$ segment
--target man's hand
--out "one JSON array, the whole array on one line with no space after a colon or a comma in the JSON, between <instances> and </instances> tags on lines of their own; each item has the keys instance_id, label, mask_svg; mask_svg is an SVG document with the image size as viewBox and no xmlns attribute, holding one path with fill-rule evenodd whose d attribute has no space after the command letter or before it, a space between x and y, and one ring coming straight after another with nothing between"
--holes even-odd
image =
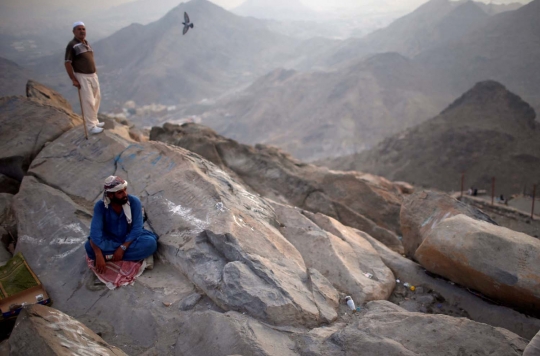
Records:
<instances>
[{"instance_id":1,"label":"man's hand","mask_svg":"<svg viewBox=\"0 0 540 356\"><path fill-rule=\"evenodd\" d=\"M77 79L72 79L73 86L78 88L79 90L81 87L81 86Z\"/></svg>"},{"instance_id":2,"label":"man's hand","mask_svg":"<svg viewBox=\"0 0 540 356\"><path fill-rule=\"evenodd\" d=\"M124 253L125 251L120 247L118 247L116 251L114 253L112 259L112 261L121 261L123 259Z\"/></svg>"},{"instance_id":3,"label":"man's hand","mask_svg":"<svg viewBox=\"0 0 540 356\"><path fill-rule=\"evenodd\" d=\"M104 257L101 253L96 255L95 268L97 273L98 272L100 274L104 273L106 268L106 262Z\"/></svg>"}]
</instances>

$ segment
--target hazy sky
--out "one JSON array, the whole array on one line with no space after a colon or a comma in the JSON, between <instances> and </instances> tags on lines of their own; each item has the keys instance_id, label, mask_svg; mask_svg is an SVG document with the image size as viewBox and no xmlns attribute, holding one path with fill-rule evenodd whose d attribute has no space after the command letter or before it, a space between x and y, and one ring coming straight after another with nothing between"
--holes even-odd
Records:
<instances>
[{"instance_id":1,"label":"hazy sky","mask_svg":"<svg viewBox=\"0 0 540 356\"><path fill-rule=\"evenodd\" d=\"M427 1L428 0L299 0L305 5L317 9L343 7L347 8L356 7L360 7L364 5L378 3L386 3L390 7L415 7ZM97 8L117 5L123 3L129 2L134 0L92 0L91 2L81 3L73 2L73 0L0 0L2 5L12 7L30 7L39 6L62 7L70 7L85 4ZM234 8L247 0L209 0L227 9ZM484 2L507 3L515 2L527 3L532 0L480 0ZM178 0L178 3L186 1Z\"/></svg>"}]
</instances>

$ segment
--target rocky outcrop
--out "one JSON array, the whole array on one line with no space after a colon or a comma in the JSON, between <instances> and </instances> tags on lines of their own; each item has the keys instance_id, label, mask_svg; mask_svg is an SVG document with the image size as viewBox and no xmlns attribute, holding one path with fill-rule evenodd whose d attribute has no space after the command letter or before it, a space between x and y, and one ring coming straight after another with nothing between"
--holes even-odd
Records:
<instances>
[{"instance_id":1,"label":"rocky outcrop","mask_svg":"<svg viewBox=\"0 0 540 356\"><path fill-rule=\"evenodd\" d=\"M506 330L471 321L465 318L457 318L441 315L431 315L409 312L387 301L377 301L368 303L364 312L347 325L336 325L331 328L313 330L299 338L298 343L303 355L342 355L344 350L356 350L357 354L398 356L423 354L434 355L497 355L502 356L521 355L527 344L525 340Z\"/></svg>"},{"instance_id":2,"label":"rocky outcrop","mask_svg":"<svg viewBox=\"0 0 540 356\"><path fill-rule=\"evenodd\" d=\"M28 173L37 178L26 177L14 204L19 224L19 248L44 274L50 254L62 260L62 253L75 253L85 239L93 200L101 196L101 181L110 174L122 174L130 183L130 192L141 197L153 228L160 238L160 252L167 261L176 267L223 309L242 311L273 324L316 326L321 320L308 280L307 268L301 254L277 231L278 223L272 208L265 200L250 193L217 167L188 151L156 142L134 144L107 132L86 142L82 137L82 129L74 129L46 147L34 161ZM36 244L51 251L35 253ZM69 243L63 242L61 232L71 237ZM27 225L28 218L42 223ZM39 201L50 202L45 206L40 206ZM61 220L53 216L67 216Z\"/></svg>"},{"instance_id":3,"label":"rocky outcrop","mask_svg":"<svg viewBox=\"0 0 540 356\"><path fill-rule=\"evenodd\" d=\"M31 163L46 143L54 140L67 131L82 123L76 116L70 116L63 111L33 101L22 97L5 97L0 99L0 173L17 180L21 181Z\"/></svg>"},{"instance_id":4,"label":"rocky outcrop","mask_svg":"<svg viewBox=\"0 0 540 356\"><path fill-rule=\"evenodd\" d=\"M28 80L26 87L26 94L28 98L34 101L39 103L53 106L64 110L69 113L72 113L73 111L72 107L67 100L56 91L37 82L32 80Z\"/></svg>"},{"instance_id":5,"label":"rocky outcrop","mask_svg":"<svg viewBox=\"0 0 540 356\"><path fill-rule=\"evenodd\" d=\"M407 256L411 258L415 258L415 253L425 237L427 231L431 230L439 224L445 219L460 214L464 214L478 220L496 224L492 219L481 211L469 205L463 203L451 197L446 194L432 191L421 191L408 196L404 200L400 214L401 226L403 234L403 245Z\"/></svg>"},{"instance_id":6,"label":"rocky outcrop","mask_svg":"<svg viewBox=\"0 0 540 356\"><path fill-rule=\"evenodd\" d=\"M416 251L415 256L419 263L428 270L469 288L480 292L489 297L513 306L518 309L534 313L540 313L540 265L537 260L540 255L540 241L530 236L501 227L460 214L456 216L445 219L437 225L425 230L423 242Z\"/></svg>"},{"instance_id":7,"label":"rocky outcrop","mask_svg":"<svg viewBox=\"0 0 540 356\"><path fill-rule=\"evenodd\" d=\"M268 198L314 212L319 212L337 219L344 224L364 231L400 252L401 241L396 237L400 230L399 221L399 211L402 198L397 187L383 178L355 172L348 173L333 171L300 162L276 148L259 145L254 147L243 145L219 135L209 128L195 124L174 125L166 123L163 128L154 127L150 134L150 139L176 145L197 153L224 169L229 169L258 194Z\"/></svg>"},{"instance_id":8,"label":"rocky outcrop","mask_svg":"<svg viewBox=\"0 0 540 356\"><path fill-rule=\"evenodd\" d=\"M458 314L496 326L502 325L529 339L537 333L540 321L504 307L489 304L459 287L425 274L420 266L396 253L366 232L345 225L337 219L288 204L287 199L299 199L298 191L317 183L326 190L312 192L300 206L321 206L321 210L339 211L341 204L360 216L359 209L382 209L365 218L381 229L377 219L393 219L393 210L402 198L393 183L376 176L323 171L307 166L312 177L282 173L274 163L283 158L290 172L306 166L268 148L260 149L272 158L261 161L242 153L241 147L213 146L222 161L220 167L187 150L159 142L136 142L112 129L84 140L83 127L74 127L43 147L32 161L15 198L7 195L5 200L14 212L18 230L16 252L21 252L47 290L56 308L87 325L107 342L132 355L209 355L291 355L336 354L365 352L372 354L520 354L526 346L524 340L505 330L463 319L404 311L386 302L362 303L371 300L392 298L404 288L402 284L393 292L395 279L405 276L425 290L417 296L428 298L432 288L446 299L445 306L468 309ZM154 268L140 276L134 285L112 291L98 284L86 264L84 246L88 236L94 203L102 198L102 180L111 174L120 175L129 181L129 193L140 197L148 216L147 224L160 238ZM20 347L20 340L33 332L32 324L25 322L9 342ZM352 295L361 311L352 314L343 300L346 293ZM257 195L257 189L263 189L266 181L270 187L264 192L280 202ZM54 330L56 336L69 336L70 328ZM271 176L288 189L272 185ZM416 298L403 305L411 310ZM19 126L23 137L28 127ZM361 201L357 207L350 203L355 199ZM40 104L27 100L31 108ZM78 347L87 347L88 343L80 342ZM248 179L252 187L242 185ZM75 325L73 319L63 325Z\"/></svg>"},{"instance_id":9,"label":"rocky outcrop","mask_svg":"<svg viewBox=\"0 0 540 356\"><path fill-rule=\"evenodd\" d=\"M335 220L320 214L315 215L306 212L307 218L300 210L275 203L273 205L280 224L280 231L301 254L308 267L317 269L339 290L353 297L354 300L361 304L372 300L387 299L395 285L394 277L391 271L387 268L371 245L350 228L344 226ZM313 222L307 217L313 216Z\"/></svg>"},{"instance_id":10,"label":"rocky outcrop","mask_svg":"<svg viewBox=\"0 0 540 356\"><path fill-rule=\"evenodd\" d=\"M98 335L81 323L67 315L55 309L40 305L32 305L23 309L18 317L17 322L9 339L10 347L10 355L16 356L33 355L53 356L62 355L97 355L118 356L127 355L117 347L109 345Z\"/></svg>"}]
</instances>

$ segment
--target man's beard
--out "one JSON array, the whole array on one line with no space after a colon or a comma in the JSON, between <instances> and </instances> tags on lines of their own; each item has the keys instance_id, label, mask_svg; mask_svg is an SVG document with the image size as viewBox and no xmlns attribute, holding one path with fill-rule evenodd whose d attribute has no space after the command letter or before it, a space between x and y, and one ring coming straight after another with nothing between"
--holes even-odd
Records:
<instances>
[{"instance_id":1,"label":"man's beard","mask_svg":"<svg viewBox=\"0 0 540 356\"><path fill-rule=\"evenodd\" d=\"M128 197L126 196L125 198L119 199L115 197L111 198L111 203L117 204L119 205L123 205L127 203L128 201Z\"/></svg>"}]
</instances>

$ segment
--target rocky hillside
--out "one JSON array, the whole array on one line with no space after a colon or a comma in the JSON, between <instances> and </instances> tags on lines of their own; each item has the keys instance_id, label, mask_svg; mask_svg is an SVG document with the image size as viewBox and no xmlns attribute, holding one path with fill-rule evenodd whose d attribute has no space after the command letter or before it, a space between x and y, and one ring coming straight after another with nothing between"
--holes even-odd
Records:
<instances>
[{"instance_id":1,"label":"rocky hillside","mask_svg":"<svg viewBox=\"0 0 540 356\"><path fill-rule=\"evenodd\" d=\"M433 355L521 355L539 329L538 264L534 257L540 252L540 242L532 237L497 226L476 209L468 208L446 195L423 192L403 196L387 180L308 167L273 149L244 147L193 125L185 132L176 127L163 128L156 133L199 150L215 160L216 164L186 149L158 141L136 142L109 130L85 140L79 117L64 110L23 98L4 98L0 103L0 131L34 144L2 146L0 159L7 160L20 156L28 157L29 166L20 167L23 175L18 193L2 198L2 221L14 218L18 236L15 251L22 253L47 290L57 310L39 306L27 307L20 315L10 339L0 346L17 356L66 349L75 354L186 355L334 355L366 353L376 355L428 354ZM93 203L102 197L101 181L110 174L119 174L129 181L129 192L140 197L148 216L148 225L159 237L159 248L154 269L143 274L133 285L112 291L97 284L84 259L84 245L89 232ZM300 194L278 195L314 183L322 177L313 207L356 201L355 207L373 218L400 205L399 221L384 218L384 223L398 223L408 253L422 265L395 252L365 232L343 224L344 215L333 218L275 200L297 199ZM444 245L447 235L466 225L468 244L457 244L451 249ZM41 121L47 125L46 138L38 125L13 125L14 121L42 111ZM272 177L279 183L264 191L254 178L256 173L269 184ZM344 302L349 294L360 308L353 313ZM464 254L464 263L452 260L453 254ZM436 255L446 264L432 263ZM451 285L434 273L454 281Z\"/></svg>"},{"instance_id":2,"label":"rocky hillside","mask_svg":"<svg viewBox=\"0 0 540 356\"><path fill-rule=\"evenodd\" d=\"M491 177L496 177L496 194L508 195L522 192L524 187L540 183L540 127L535 120L535 112L528 104L497 82L489 81L479 83L452 104L438 116L424 123L386 139L373 149L357 155L326 161L331 168L359 170L384 176L392 180L403 180L419 185L448 191L459 190L461 173L465 171L467 188L471 186L491 191Z\"/></svg>"},{"instance_id":3,"label":"rocky hillside","mask_svg":"<svg viewBox=\"0 0 540 356\"><path fill-rule=\"evenodd\" d=\"M497 80L530 103L535 110L539 111L538 95L540 46L532 45L540 42L540 0L534 1L514 11L488 16L473 2L457 3L444 0L433 0L406 17L396 21L387 28L372 34L374 44L380 45L379 51L401 51L416 56L411 58L395 53L369 54L378 49L358 42L343 43L321 57L331 58L322 65L340 64L329 71L292 72L283 70L270 73L239 94L223 99L202 115L204 122L222 134L249 144L260 142L279 146L298 158L309 160L357 153L372 147L382 139L433 117L478 81ZM318 66L317 60L309 65Z\"/></svg>"},{"instance_id":4,"label":"rocky hillside","mask_svg":"<svg viewBox=\"0 0 540 356\"><path fill-rule=\"evenodd\" d=\"M437 92L437 88L425 74L422 68L409 59L396 53L379 54L336 71L324 72L303 72L276 70L261 78L239 95L217 104L215 109L203 113L203 122L224 135L248 144L263 143L280 147L300 159L307 160L350 154L370 148L383 138L434 116L445 102L443 93Z\"/></svg>"}]
</instances>

